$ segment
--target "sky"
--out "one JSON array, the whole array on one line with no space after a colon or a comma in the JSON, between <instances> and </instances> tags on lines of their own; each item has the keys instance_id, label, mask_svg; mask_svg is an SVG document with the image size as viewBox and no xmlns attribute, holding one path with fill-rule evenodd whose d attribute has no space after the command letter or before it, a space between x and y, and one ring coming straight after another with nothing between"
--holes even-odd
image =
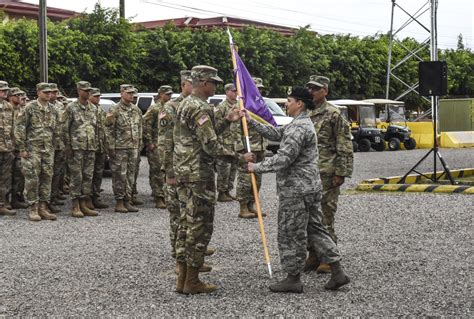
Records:
<instances>
[{"instance_id":1,"label":"sky","mask_svg":"<svg viewBox=\"0 0 474 319\"><path fill-rule=\"evenodd\" d=\"M322 34L349 34L357 36L369 36L378 33L387 33L390 29L392 6L392 0L294 0L290 1L270 0L241 0L235 1L215 0L125 0L126 5L125 9L126 15L133 22L139 22L192 16L201 18L221 16L230 16L294 27L301 27L309 25L311 29ZM456 48L459 34L462 34L465 47L474 48L474 0L438 0L438 47L442 49L449 48ZM398 29L410 18L403 10L413 15L428 10L419 17L420 22L430 30L430 13L428 0L396 0L396 4L400 6L394 10L394 30ZM91 12L97 0L47 0L48 6L72 10L79 12ZM429 37L429 33L421 26L413 22L397 34L399 38L410 37L422 41ZM101 6L118 8L120 0L100 0ZM25 0L29 2L39 4L38 0Z\"/></svg>"}]
</instances>

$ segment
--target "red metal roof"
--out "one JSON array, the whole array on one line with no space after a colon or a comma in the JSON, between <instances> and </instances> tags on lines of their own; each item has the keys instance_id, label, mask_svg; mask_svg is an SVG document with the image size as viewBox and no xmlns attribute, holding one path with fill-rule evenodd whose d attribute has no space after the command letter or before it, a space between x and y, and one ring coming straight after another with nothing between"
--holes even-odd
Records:
<instances>
[{"instance_id":1,"label":"red metal roof","mask_svg":"<svg viewBox=\"0 0 474 319\"><path fill-rule=\"evenodd\" d=\"M22 2L13 0L0 0L0 10L5 12L12 18L21 18L23 17L31 19L38 19L39 9L39 5L27 3ZM58 21L63 20L70 18L79 14L79 13L73 11L50 7L47 7L47 14L48 18L54 21Z\"/></svg>"}]
</instances>

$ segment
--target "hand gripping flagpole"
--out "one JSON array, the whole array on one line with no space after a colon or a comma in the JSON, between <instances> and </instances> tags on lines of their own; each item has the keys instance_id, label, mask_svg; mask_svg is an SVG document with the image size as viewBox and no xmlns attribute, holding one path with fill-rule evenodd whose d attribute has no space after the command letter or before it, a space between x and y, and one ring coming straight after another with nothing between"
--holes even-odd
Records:
<instances>
[{"instance_id":1,"label":"hand gripping flagpole","mask_svg":"<svg viewBox=\"0 0 474 319\"><path fill-rule=\"evenodd\" d=\"M259 228L263 247L265 260L267 264L270 278L272 278L272 271L269 252L266 239L262 214L260 204L256 177L254 172L249 173L251 179L252 189L256 207L258 219ZM246 143L246 148L247 152L251 152L248 129L248 124L245 116L241 118L243 131ZM237 68L236 59L234 53L234 46L231 33L229 29L227 29L227 33L228 33L234 71L236 74ZM235 76L238 95L240 97L242 96L241 86L239 77L237 75ZM244 108L243 100L239 98L239 106L242 111Z\"/></svg>"}]
</instances>

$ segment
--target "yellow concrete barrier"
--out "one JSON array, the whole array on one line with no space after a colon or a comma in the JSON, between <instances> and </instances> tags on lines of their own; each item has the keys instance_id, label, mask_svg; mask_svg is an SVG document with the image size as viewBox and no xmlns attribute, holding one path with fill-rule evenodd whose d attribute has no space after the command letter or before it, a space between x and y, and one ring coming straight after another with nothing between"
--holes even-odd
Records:
<instances>
[{"instance_id":1,"label":"yellow concrete barrier","mask_svg":"<svg viewBox=\"0 0 474 319\"><path fill-rule=\"evenodd\" d=\"M450 148L461 148L474 147L474 131L463 131L461 132L441 132L441 141L440 143L441 147Z\"/></svg>"}]
</instances>

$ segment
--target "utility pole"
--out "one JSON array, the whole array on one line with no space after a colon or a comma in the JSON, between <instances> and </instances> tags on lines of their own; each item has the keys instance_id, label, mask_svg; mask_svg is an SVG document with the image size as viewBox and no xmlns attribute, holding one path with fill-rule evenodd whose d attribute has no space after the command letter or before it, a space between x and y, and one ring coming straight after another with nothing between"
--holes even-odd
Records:
<instances>
[{"instance_id":1,"label":"utility pole","mask_svg":"<svg viewBox=\"0 0 474 319\"><path fill-rule=\"evenodd\" d=\"M47 38L47 3L46 5L47 0L40 0L39 15L38 24L39 22L39 44L40 66L40 82L48 82L48 61Z\"/></svg>"},{"instance_id":2,"label":"utility pole","mask_svg":"<svg viewBox=\"0 0 474 319\"><path fill-rule=\"evenodd\" d=\"M125 18L125 0L120 0L120 10L119 8L120 16L121 18Z\"/></svg>"}]
</instances>

